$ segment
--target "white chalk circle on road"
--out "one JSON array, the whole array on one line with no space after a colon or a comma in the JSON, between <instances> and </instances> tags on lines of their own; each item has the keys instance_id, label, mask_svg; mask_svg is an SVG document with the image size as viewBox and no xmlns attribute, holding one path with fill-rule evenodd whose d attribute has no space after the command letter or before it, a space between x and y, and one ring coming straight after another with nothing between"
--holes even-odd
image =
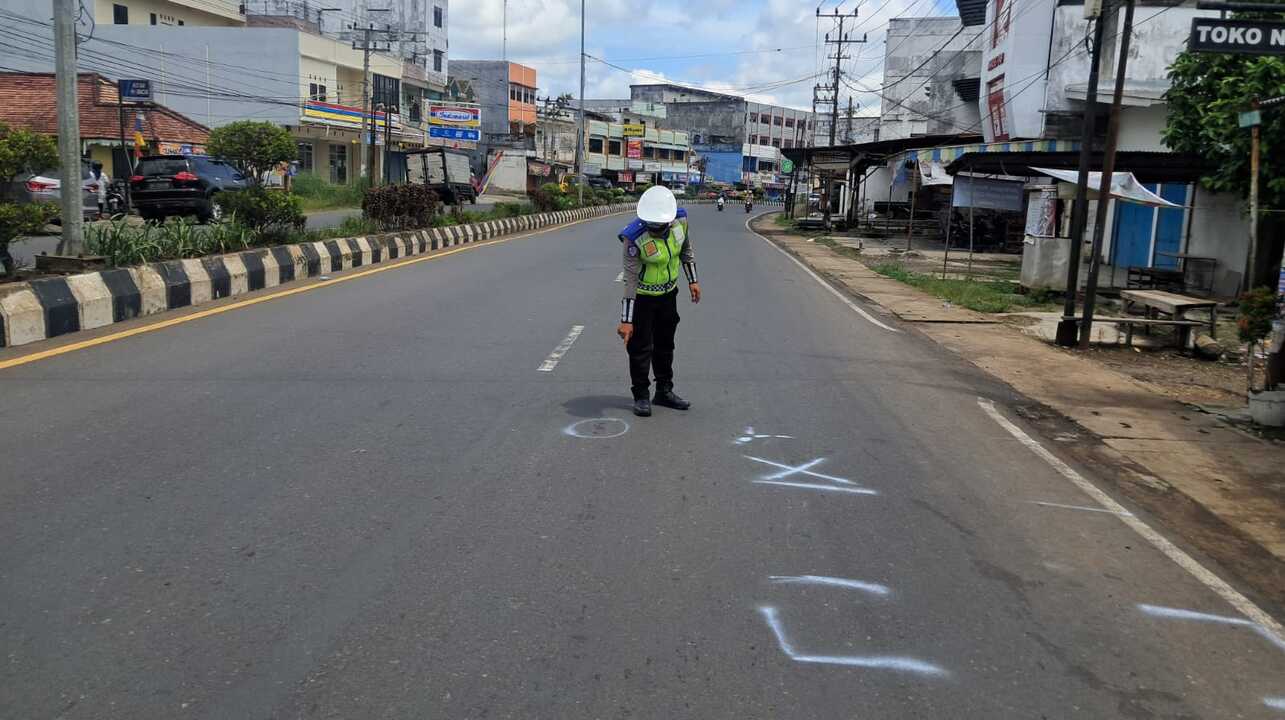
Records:
<instances>
[{"instance_id":1,"label":"white chalk circle on road","mask_svg":"<svg viewBox=\"0 0 1285 720\"><path fill-rule=\"evenodd\" d=\"M563 429L563 433L571 437L591 439L608 439L623 436L629 429L629 424L623 420L614 418L592 418L575 422Z\"/></svg>"}]
</instances>

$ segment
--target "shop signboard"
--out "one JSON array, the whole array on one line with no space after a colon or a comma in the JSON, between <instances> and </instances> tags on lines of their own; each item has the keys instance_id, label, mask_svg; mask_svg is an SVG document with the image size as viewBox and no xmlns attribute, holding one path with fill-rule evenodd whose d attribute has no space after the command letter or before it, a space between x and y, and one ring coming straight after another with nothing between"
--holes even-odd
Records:
<instances>
[{"instance_id":1,"label":"shop signboard","mask_svg":"<svg viewBox=\"0 0 1285 720\"><path fill-rule=\"evenodd\" d=\"M626 157L629 159L643 159L643 144L642 140L631 140L626 141Z\"/></svg>"},{"instance_id":2,"label":"shop signboard","mask_svg":"<svg viewBox=\"0 0 1285 720\"><path fill-rule=\"evenodd\" d=\"M622 136L627 137L634 137L641 138L645 136L646 132L646 126L641 124L623 124Z\"/></svg>"},{"instance_id":3,"label":"shop signboard","mask_svg":"<svg viewBox=\"0 0 1285 720\"><path fill-rule=\"evenodd\" d=\"M429 103L428 110L429 137L456 141L475 142L480 141L481 116L481 105L467 103Z\"/></svg>"}]
</instances>

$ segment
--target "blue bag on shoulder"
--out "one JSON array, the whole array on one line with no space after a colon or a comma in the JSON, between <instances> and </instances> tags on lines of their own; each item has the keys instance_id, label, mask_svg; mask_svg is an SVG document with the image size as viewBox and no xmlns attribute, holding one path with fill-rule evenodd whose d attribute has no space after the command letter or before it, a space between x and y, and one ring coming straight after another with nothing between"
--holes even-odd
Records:
<instances>
[{"instance_id":1,"label":"blue bag on shoulder","mask_svg":"<svg viewBox=\"0 0 1285 720\"><path fill-rule=\"evenodd\" d=\"M634 242L646 232L646 224L641 220L636 218L622 229L618 235L620 242ZM687 210L681 207L677 209L676 220L682 220L687 218Z\"/></svg>"}]
</instances>

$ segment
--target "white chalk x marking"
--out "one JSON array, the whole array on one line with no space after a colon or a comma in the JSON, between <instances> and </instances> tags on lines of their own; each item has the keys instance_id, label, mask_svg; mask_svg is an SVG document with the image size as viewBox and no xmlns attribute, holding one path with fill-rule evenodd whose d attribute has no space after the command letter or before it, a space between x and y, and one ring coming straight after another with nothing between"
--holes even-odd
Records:
<instances>
[{"instance_id":1,"label":"white chalk x marking","mask_svg":"<svg viewBox=\"0 0 1285 720\"><path fill-rule=\"evenodd\" d=\"M814 472L809 469L824 462L826 458L818 458L798 466L791 466L760 458L746 455L747 459L781 469L780 473L763 477L762 480L780 480L797 474L801 474L846 485L856 485L851 481L847 479Z\"/></svg>"},{"instance_id":2,"label":"white chalk x marking","mask_svg":"<svg viewBox=\"0 0 1285 720\"><path fill-rule=\"evenodd\" d=\"M751 426L746 428L744 434L738 437L735 441L736 444L747 444L757 439L794 439L793 436L778 434L761 434L755 433L754 428Z\"/></svg>"},{"instance_id":3,"label":"white chalk x marking","mask_svg":"<svg viewBox=\"0 0 1285 720\"><path fill-rule=\"evenodd\" d=\"M557 347L552 351L548 357L537 369L539 372L550 372L554 370L562 358L578 338L584 330L584 326L580 325L576 325L571 328L569 333Z\"/></svg>"},{"instance_id":4,"label":"white chalk x marking","mask_svg":"<svg viewBox=\"0 0 1285 720\"><path fill-rule=\"evenodd\" d=\"M1285 630L1273 617L1156 531L1045 448L997 410L990 400L978 397L977 402L983 411L1021 443L1051 466L1104 508L1118 516L1121 520L1163 554L1228 603L1241 614L1262 628L1262 632L1271 636L1273 643L1280 647L1285 646Z\"/></svg>"},{"instance_id":5,"label":"white chalk x marking","mask_svg":"<svg viewBox=\"0 0 1285 720\"><path fill-rule=\"evenodd\" d=\"M829 492L834 492L864 495L879 495L877 491L869 489L857 487L851 487L839 485L829 485L814 483L807 483L783 481L765 480L754 480L752 484L780 486Z\"/></svg>"},{"instance_id":6,"label":"white chalk x marking","mask_svg":"<svg viewBox=\"0 0 1285 720\"><path fill-rule=\"evenodd\" d=\"M950 674L944 669L931 663L908 657L875 655L865 656L837 656L804 654L797 651L787 639L776 608L771 606L762 606L759 610L777 640L780 650L788 657L796 662L891 670L940 677Z\"/></svg>"},{"instance_id":7,"label":"white chalk x marking","mask_svg":"<svg viewBox=\"0 0 1285 720\"><path fill-rule=\"evenodd\" d=\"M1285 697L1265 697L1263 700L1265 706L1277 710L1285 711Z\"/></svg>"}]
</instances>

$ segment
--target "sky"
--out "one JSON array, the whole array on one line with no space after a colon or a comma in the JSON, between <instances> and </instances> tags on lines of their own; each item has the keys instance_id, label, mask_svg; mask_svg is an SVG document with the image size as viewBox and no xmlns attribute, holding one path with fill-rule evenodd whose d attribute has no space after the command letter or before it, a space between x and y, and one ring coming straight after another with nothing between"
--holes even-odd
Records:
<instances>
[{"instance_id":1,"label":"sky","mask_svg":"<svg viewBox=\"0 0 1285 720\"><path fill-rule=\"evenodd\" d=\"M817 4L790 0L661 0L645 3L618 0L586 0L586 53L618 67L591 60L586 67L586 98L629 98L629 84L676 82L749 97L757 101L810 110L814 83L829 83L829 75L817 77L820 71L832 72L834 62L823 58L834 50L821 45L824 34L836 31L834 18L816 18ZM579 94L580 0L507 0L507 58L536 68L540 95ZM828 0L820 4L821 13L858 11L857 19L844 21L852 39L865 35L868 42L846 46L843 73L849 85L875 89L881 84L885 33L889 18L957 15L953 0ZM503 0L455 0L449 8L450 59L486 60L501 59ZM852 94L860 115L878 115L879 96L843 88L839 96L842 106Z\"/></svg>"}]
</instances>

